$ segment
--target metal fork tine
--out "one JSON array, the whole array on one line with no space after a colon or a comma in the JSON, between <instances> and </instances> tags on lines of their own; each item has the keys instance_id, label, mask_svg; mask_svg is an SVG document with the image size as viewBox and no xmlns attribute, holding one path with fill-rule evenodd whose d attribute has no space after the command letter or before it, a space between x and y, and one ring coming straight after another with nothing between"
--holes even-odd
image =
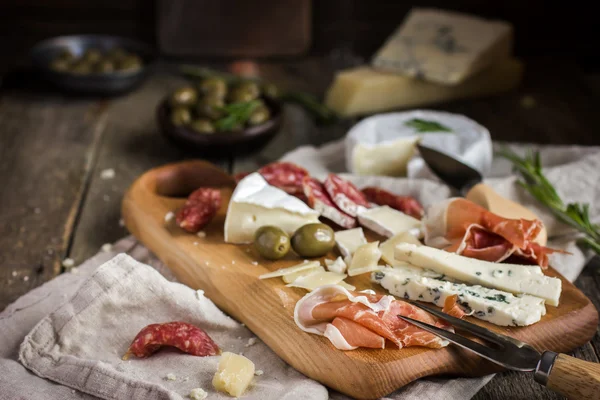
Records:
<instances>
[{"instance_id":1,"label":"metal fork tine","mask_svg":"<svg viewBox=\"0 0 600 400\"><path fill-rule=\"evenodd\" d=\"M518 340L504 335L497 334L487 329L461 319L451 316L432 307L421 304L411 300L404 300L403 300L424 310L450 323L454 326L469 332L476 336L496 344L511 347L515 346L520 348L528 345Z\"/></svg>"}]
</instances>

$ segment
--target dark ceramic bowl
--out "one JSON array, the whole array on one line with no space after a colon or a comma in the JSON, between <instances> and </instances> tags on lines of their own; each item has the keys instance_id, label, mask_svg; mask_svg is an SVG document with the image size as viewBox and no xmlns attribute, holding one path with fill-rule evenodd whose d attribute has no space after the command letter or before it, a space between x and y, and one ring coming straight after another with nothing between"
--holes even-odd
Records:
<instances>
[{"instance_id":1,"label":"dark ceramic bowl","mask_svg":"<svg viewBox=\"0 0 600 400\"><path fill-rule=\"evenodd\" d=\"M177 126L172 123L169 117L170 109L167 96L159 105L156 112L158 124L162 133L170 140L184 149L191 150L196 153L208 156L219 156L236 155L254 152L263 147L272 139L281 127L283 116L283 108L282 103L273 99L266 97L261 98L271 111L271 118L263 124L245 128L241 131L219 132L211 134L202 134L194 131L190 128L185 126Z\"/></svg>"},{"instance_id":2,"label":"dark ceramic bowl","mask_svg":"<svg viewBox=\"0 0 600 400\"><path fill-rule=\"evenodd\" d=\"M122 94L138 86L147 76L152 64L155 60L155 54L152 48L138 41L120 37L101 35L75 35L51 38L38 43L31 51L31 59L35 68L39 71L44 78L61 89L69 91L88 94L109 95ZM49 68L50 62L64 50L70 50L75 56L81 56L88 48L95 48L106 51L114 47L120 47L141 57L143 61L143 65L141 69L133 71L116 71L109 73L101 73L81 75L72 73L55 71Z\"/></svg>"}]
</instances>

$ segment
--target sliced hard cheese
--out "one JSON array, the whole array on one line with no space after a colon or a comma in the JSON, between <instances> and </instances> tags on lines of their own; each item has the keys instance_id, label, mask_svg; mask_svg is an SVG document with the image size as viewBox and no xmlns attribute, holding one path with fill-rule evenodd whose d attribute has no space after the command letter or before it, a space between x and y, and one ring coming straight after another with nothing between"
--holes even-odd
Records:
<instances>
[{"instance_id":1,"label":"sliced hard cheese","mask_svg":"<svg viewBox=\"0 0 600 400\"><path fill-rule=\"evenodd\" d=\"M407 232L406 232L395 235L382 243L379 247L382 254L382 258L384 262L391 266L397 266L404 265L407 263L395 260L394 255L395 248L397 244L404 243L409 243L417 245L422 245L420 241L413 235Z\"/></svg>"},{"instance_id":2,"label":"sliced hard cheese","mask_svg":"<svg viewBox=\"0 0 600 400\"><path fill-rule=\"evenodd\" d=\"M348 275L351 276L355 276L380 270L381 269L386 267L381 265L380 265L376 265L374 266L362 267L351 269L348 271Z\"/></svg>"},{"instance_id":3,"label":"sliced hard cheese","mask_svg":"<svg viewBox=\"0 0 600 400\"><path fill-rule=\"evenodd\" d=\"M294 282L298 278L318 272L323 272L326 270L321 266L317 266L312 268L302 270L287 274L282 276L283 281L286 283L290 283Z\"/></svg>"},{"instance_id":4,"label":"sliced hard cheese","mask_svg":"<svg viewBox=\"0 0 600 400\"><path fill-rule=\"evenodd\" d=\"M308 275L297 278L295 281L285 286L292 287L296 287L305 289L311 291L319 287L326 285L337 284L345 279L348 275L335 273L333 272L326 271L324 272L318 272Z\"/></svg>"},{"instance_id":5,"label":"sliced hard cheese","mask_svg":"<svg viewBox=\"0 0 600 400\"><path fill-rule=\"evenodd\" d=\"M340 231L335 232L335 239L337 247L341 254L344 258L347 264L350 261L352 256L359 247L367 243L367 241L364 235L362 228L356 228Z\"/></svg>"},{"instance_id":6,"label":"sliced hard cheese","mask_svg":"<svg viewBox=\"0 0 600 400\"><path fill-rule=\"evenodd\" d=\"M399 267L395 268L386 268L372 274L372 281L378 283L392 294L398 297L418 301L423 301L432 303L443 308L447 296L457 295L459 304L466 313L501 326L527 326L539 321L546 312L543 298L528 295L516 296L508 292L485 288L478 285L473 286L450 282L443 279L443 275L438 274L437 278L429 272L417 267Z\"/></svg>"},{"instance_id":7,"label":"sliced hard cheese","mask_svg":"<svg viewBox=\"0 0 600 400\"><path fill-rule=\"evenodd\" d=\"M255 366L253 362L244 356L228 352L224 352L220 358L217 371L213 378L212 385L218 390L229 394L235 397L240 397L245 391L250 384L254 376L255 370Z\"/></svg>"},{"instance_id":8,"label":"sliced hard cheese","mask_svg":"<svg viewBox=\"0 0 600 400\"><path fill-rule=\"evenodd\" d=\"M337 284L337 285L342 287L349 291L353 291L357 288L354 286L349 284L344 281L342 281Z\"/></svg>"},{"instance_id":9,"label":"sliced hard cheese","mask_svg":"<svg viewBox=\"0 0 600 400\"><path fill-rule=\"evenodd\" d=\"M378 240L374 242L368 243L361 246L357 249L348 268L348 274L352 276L352 270L358 270L368 268L372 268L377 267L379 261L381 257L381 253L378 247L379 243Z\"/></svg>"},{"instance_id":10,"label":"sliced hard cheese","mask_svg":"<svg viewBox=\"0 0 600 400\"><path fill-rule=\"evenodd\" d=\"M342 274L346 272L347 266L342 257L338 257L336 260L325 259L324 261L328 271L329 271Z\"/></svg>"},{"instance_id":11,"label":"sliced hard cheese","mask_svg":"<svg viewBox=\"0 0 600 400\"><path fill-rule=\"evenodd\" d=\"M374 56L372 64L377 68L446 85L454 85L498 61L509 57L512 51L512 26L506 22L486 20L478 17L454 12L430 9L413 9L397 30Z\"/></svg>"},{"instance_id":12,"label":"sliced hard cheese","mask_svg":"<svg viewBox=\"0 0 600 400\"><path fill-rule=\"evenodd\" d=\"M260 275L258 279L265 279L283 276L307 270L316 268L320 266L320 263L317 261L310 262L306 262L301 264L286 268L279 269L275 271L268 273Z\"/></svg>"},{"instance_id":13,"label":"sliced hard cheese","mask_svg":"<svg viewBox=\"0 0 600 400\"><path fill-rule=\"evenodd\" d=\"M457 279L466 283L476 284L517 294L527 294L542 298L550 305L558 306L561 292L561 279L545 276L540 267L536 266L505 264L489 262L466 257L427 246L419 246L412 244L404 243L396 246L394 255L396 260L405 261L415 266L430 269Z\"/></svg>"},{"instance_id":14,"label":"sliced hard cheese","mask_svg":"<svg viewBox=\"0 0 600 400\"><path fill-rule=\"evenodd\" d=\"M306 224L319 222L319 213L309 207L297 197L292 196L281 190L268 184L264 178L259 173L253 173L240 180L230 200L224 227L225 241L229 243L253 243L255 231L262 226L269 225L277 226L291 235L298 228Z\"/></svg>"},{"instance_id":15,"label":"sliced hard cheese","mask_svg":"<svg viewBox=\"0 0 600 400\"><path fill-rule=\"evenodd\" d=\"M452 100L503 93L514 89L520 83L523 73L523 66L521 62L515 59L507 59L497 63L462 83L455 86L445 86L419 80L391 73L382 72L366 66L343 70L337 73L334 81L327 93L325 103L329 107L341 115L347 117L379 113L387 111L420 107Z\"/></svg>"},{"instance_id":16,"label":"sliced hard cheese","mask_svg":"<svg viewBox=\"0 0 600 400\"><path fill-rule=\"evenodd\" d=\"M391 237L400 233L408 232L414 235L420 235L421 229L421 221L392 208L388 206L379 206L363 211L358 217L359 223L363 226L368 228L380 235L387 237Z\"/></svg>"}]
</instances>

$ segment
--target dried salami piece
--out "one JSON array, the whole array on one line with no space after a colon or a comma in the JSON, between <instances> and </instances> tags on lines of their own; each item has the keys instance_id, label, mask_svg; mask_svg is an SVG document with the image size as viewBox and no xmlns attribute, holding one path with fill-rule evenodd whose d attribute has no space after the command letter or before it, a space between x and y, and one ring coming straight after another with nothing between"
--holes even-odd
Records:
<instances>
[{"instance_id":1,"label":"dried salami piece","mask_svg":"<svg viewBox=\"0 0 600 400\"><path fill-rule=\"evenodd\" d=\"M192 233L196 233L209 223L219 210L222 201L221 197L221 193L218 189L212 188L200 188L193 192L188 198L184 206L177 211L176 216L177 224L183 229Z\"/></svg>"},{"instance_id":2,"label":"dried salami piece","mask_svg":"<svg viewBox=\"0 0 600 400\"><path fill-rule=\"evenodd\" d=\"M355 227L357 224L356 218L345 213L336 206L331 200L325 190L323 184L314 178L307 176L303 180L303 185L304 193L308 201L308 205L317 211L324 217L332 221L343 228L349 229Z\"/></svg>"},{"instance_id":3,"label":"dried salami piece","mask_svg":"<svg viewBox=\"0 0 600 400\"><path fill-rule=\"evenodd\" d=\"M295 164L287 162L275 162L262 167L258 171L269 184L278 188L290 194L295 195L302 194L303 192L302 182L305 177L309 176L309 173L303 168Z\"/></svg>"},{"instance_id":4,"label":"dried salami piece","mask_svg":"<svg viewBox=\"0 0 600 400\"><path fill-rule=\"evenodd\" d=\"M195 326L185 322L176 321L166 323L152 324L145 327L137 334L123 358L123 360L127 360L131 355L141 358L149 357L161 347L166 346L175 347L186 353L197 356L212 356L220 354L220 350L218 346L205 331Z\"/></svg>"},{"instance_id":5,"label":"dried salami piece","mask_svg":"<svg viewBox=\"0 0 600 400\"><path fill-rule=\"evenodd\" d=\"M350 182L334 174L330 174L324 182L324 186L331 199L338 207L340 209L351 216L356 217L360 211L370 207L370 205L363 193Z\"/></svg>"},{"instance_id":6,"label":"dried salami piece","mask_svg":"<svg viewBox=\"0 0 600 400\"><path fill-rule=\"evenodd\" d=\"M410 196L403 196L397 195L383 189L374 187L368 187L363 189L362 188L362 193L366 196L367 200L378 205L386 205L413 217L420 220L424 213L422 205L414 198Z\"/></svg>"},{"instance_id":7,"label":"dried salami piece","mask_svg":"<svg viewBox=\"0 0 600 400\"><path fill-rule=\"evenodd\" d=\"M221 193L219 189L211 188L199 188L190 194L188 198L187 203L200 203L212 205L212 207L218 210L220 208L222 199L221 198Z\"/></svg>"}]
</instances>

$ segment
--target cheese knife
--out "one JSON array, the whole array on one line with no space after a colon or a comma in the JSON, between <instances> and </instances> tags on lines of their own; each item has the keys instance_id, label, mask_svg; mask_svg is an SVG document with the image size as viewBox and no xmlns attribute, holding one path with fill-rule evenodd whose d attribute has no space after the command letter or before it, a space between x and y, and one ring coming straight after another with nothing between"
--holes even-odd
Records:
<instances>
[{"instance_id":1,"label":"cheese knife","mask_svg":"<svg viewBox=\"0 0 600 400\"><path fill-rule=\"evenodd\" d=\"M427 146L418 143L417 147L421 156L426 164L437 177L445 183L456 190L464 197L496 214L506 218L517 219L521 218L530 220L539 219L532 211L521 205L500 195L492 188L483 182L483 177L480 172L468 165L442 152ZM547 233L545 227L536 238L535 242L541 245L545 245L547 241Z\"/></svg>"},{"instance_id":2,"label":"cheese knife","mask_svg":"<svg viewBox=\"0 0 600 400\"><path fill-rule=\"evenodd\" d=\"M404 300L448 322L457 328L478 337L494 346L492 347L470 340L463 336L411 318L399 315L397 317L445 339L454 344L470 351L505 368L518 371L533 372L535 381L570 399L600 399L600 364L581 360L567 355L550 351L546 351L541 354L531 346L514 338L492 332L487 329L461 319L453 317L434 308L409 300Z\"/></svg>"}]
</instances>

